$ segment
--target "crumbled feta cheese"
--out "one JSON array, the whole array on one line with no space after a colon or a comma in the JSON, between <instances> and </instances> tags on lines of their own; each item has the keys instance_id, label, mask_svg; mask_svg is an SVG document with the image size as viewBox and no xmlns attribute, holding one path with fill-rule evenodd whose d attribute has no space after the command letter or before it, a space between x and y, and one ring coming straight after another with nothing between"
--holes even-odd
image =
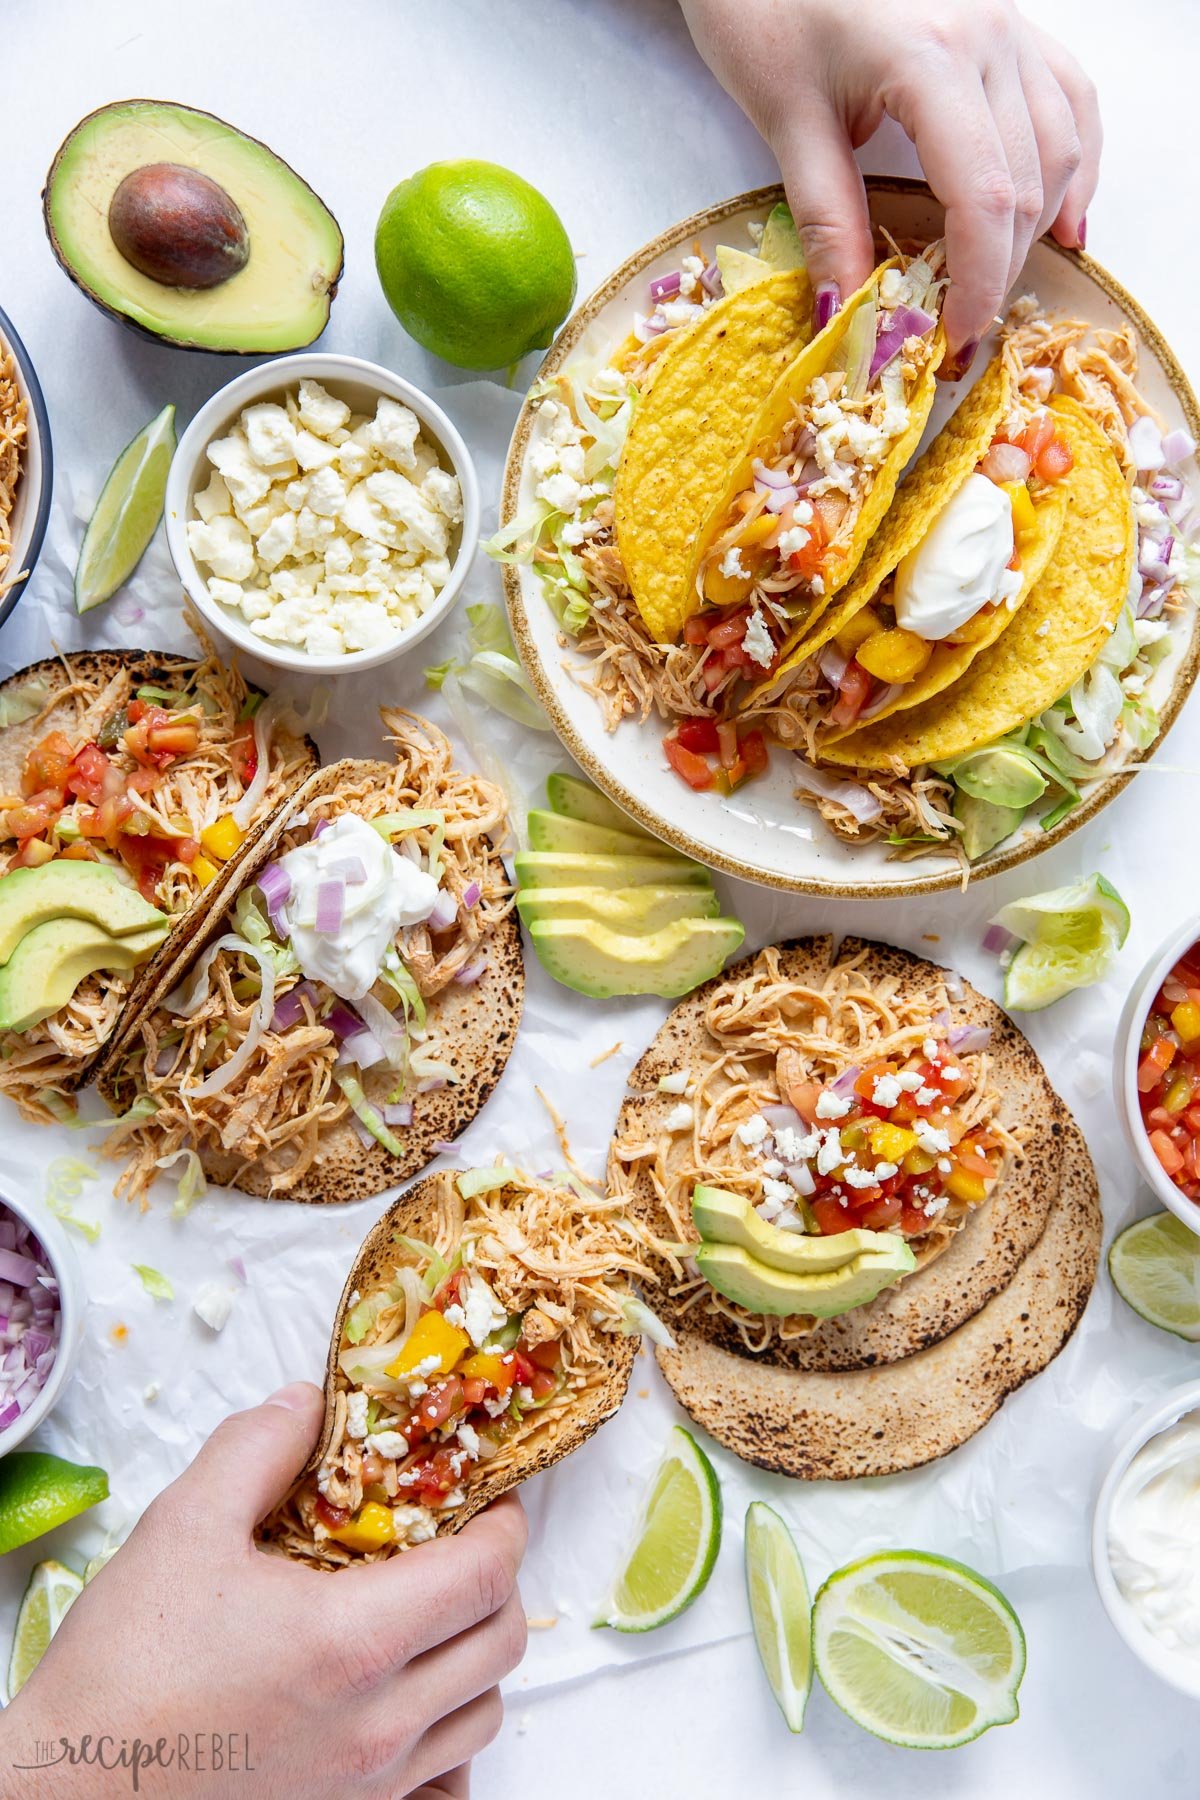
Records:
<instances>
[{"instance_id":1,"label":"crumbled feta cheese","mask_svg":"<svg viewBox=\"0 0 1200 1800\"><path fill-rule=\"evenodd\" d=\"M937 1056L939 1047L937 1040L931 1036L925 1039L922 1046L924 1055L927 1059L932 1060Z\"/></svg>"},{"instance_id":2,"label":"crumbled feta cheese","mask_svg":"<svg viewBox=\"0 0 1200 1800\"><path fill-rule=\"evenodd\" d=\"M394 1430L388 1430L367 1434L364 1438L364 1447L367 1452L376 1454L388 1460L397 1460L407 1455L409 1448L407 1440L402 1433Z\"/></svg>"},{"instance_id":3,"label":"crumbled feta cheese","mask_svg":"<svg viewBox=\"0 0 1200 1800\"><path fill-rule=\"evenodd\" d=\"M397 1542L403 1542L411 1545L431 1540L436 1536L436 1523L430 1508L418 1505L400 1505L392 1508L393 1533Z\"/></svg>"},{"instance_id":4,"label":"crumbled feta cheese","mask_svg":"<svg viewBox=\"0 0 1200 1800\"><path fill-rule=\"evenodd\" d=\"M916 1103L920 1106L933 1106L939 1097L939 1090L926 1085L920 1085L915 1092Z\"/></svg>"},{"instance_id":5,"label":"crumbled feta cheese","mask_svg":"<svg viewBox=\"0 0 1200 1800\"><path fill-rule=\"evenodd\" d=\"M777 545L780 559L785 560L800 551L808 544L811 534L801 525L780 531Z\"/></svg>"},{"instance_id":6,"label":"crumbled feta cheese","mask_svg":"<svg viewBox=\"0 0 1200 1800\"><path fill-rule=\"evenodd\" d=\"M764 1175L762 1182L763 1193L766 1198L780 1205L790 1205L794 1198L794 1192L789 1183L768 1177Z\"/></svg>"},{"instance_id":7,"label":"crumbled feta cheese","mask_svg":"<svg viewBox=\"0 0 1200 1800\"><path fill-rule=\"evenodd\" d=\"M261 467L269 469L274 464L296 459L296 430L285 408L274 403L267 402L249 406L242 412L240 423L245 434L251 459Z\"/></svg>"},{"instance_id":8,"label":"crumbled feta cheese","mask_svg":"<svg viewBox=\"0 0 1200 1800\"><path fill-rule=\"evenodd\" d=\"M297 403L298 416L302 424L317 437L327 438L335 430L346 425L351 416L350 407L332 395L317 381L305 378L300 381Z\"/></svg>"},{"instance_id":9,"label":"crumbled feta cheese","mask_svg":"<svg viewBox=\"0 0 1200 1800\"><path fill-rule=\"evenodd\" d=\"M447 1323L461 1330L465 1330L466 1326L465 1312L462 1306L456 1303L452 1303L443 1308L443 1317Z\"/></svg>"},{"instance_id":10,"label":"crumbled feta cheese","mask_svg":"<svg viewBox=\"0 0 1200 1800\"><path fill-rule=\"evenodd\" d=\"M901 1071L895 1078L897 1085L901 1091L911 1093L921 1088L923 1084L921 1075L916 1071Z\"/></svg>"},{"instance_id":11,"label":"crumbled feta cheese","mask_svg":"<svg viewBox=\"0 0 1200 1800\"><path fill-rule=\"evenodd\" d=\"M849 1165L845 1168L842 1178L848 1185L856 1189L864 1189L877 1185L877 1176L874 1170Z\"/></svg>"},{"instance_id":12,"label":"crumbled feta cheese","mask_svg":"<svg viewBox=\"0 0 1200 1800\"><path fill-rule=\"evenodd\" d=\"M898 1078L893 1075L884 1075L876 1078L873 1086L872 1095L875 1104L887 1108L897 1105L902 1090Z\"/></svg>"},{"instance_id":13,"label":"crumbled feta cheese","mask_svg":"<svg viewBox=\"0 0 1200 1800\"><path fill-rule=\"evenodd\" d=\"M914 1123L913 1128L917 1136L919 1145L928 1155L939 1155L946 1153L950 1148L950 1140L947 1131L934 1127L927 1119L917 1119Z\"/></svg>"},{"instance_id":14,"label":"crumbled feta cheese","mask_svg":"<svg viewBox=\"0 0 1200 1800\"><path fill-rule=\"evenodd\" d=\"M841 1144L840 1134L835 1126L821 1134L819 1149L817 1153L817 1170L822 1175L831 1174L847 1158Z\"/></svg>"},{"instance_id":15,"label":"crumbled feta cheese","mask_svg":"<svg viewBox=\"0 0 1200 1800\"><path fill-rule=\"evenodd\" d=\"M760 1114L755 1114L740 1123L736 1128L735 1134L740 1142L748 1148L754 1148L763 1143L768 1134L769 1129L766 1119Z\"/></svg>"},{"instance_id":16,"label":"crumbled feta cheese","mask_svg":"<svg viewBox=\"0 0 1200 1800\"><path fill-rule=\"evenodd\" d=\"M677 1070L660 1078L657 1084L658 1092L678 1095L686 1092L689 1082L689 1072L685 1070Z\"/></svg>"},{"instance_id":17,"label":"crumbled feta cheese","mask_svg":"<svg viewBox=\"0 0 1200 1800\"><path fill-rule=\"evenodd\" d=\"M664 1122L664 1128L669 1132L677 1132L689 1129L694 1121L694 1108L690 1103L682 1102L670 1110Z\"/></svg>"},{"instance_id":18,"label":"crumbled feta cheese","mask_svg":"<svg viewBox=\"0 0 1200 1800\"><path fill-rule=\"evenodd\" d=\"M839 1119L844 1117L852 1110L853 1101L850 1096L841 1096L828 1089L824 1089L818 1097L815 1108L816 1116L823 1119Z\"/></svg>"},{"instance_id":19,"label":"crumbled feta cheese","mask_svg":"<svg viewBox=\"0 0 1200 1800\"><path fill-rule=\"evenodd\" d=\"M485 1281L478 1276L472 1276L462 1298L465 1320L464 1326L473 1344L478 1348L507 1323L507 1313Z\"/></svg>"},{"instance_id":20,"label":"crumbled feta cheese","mask_svg":"<svg viewBox=\"0 0 1200 1800\"><path fill-rule=\"evenodd\" d=\"M746 625L742 642L742 648L759 667L768 668L775 659L775 648L761 608L756 608Z\"/></svg>"},{"instance_id":21,"label":"crumbled feta cheese","mask_svg":"<svg viewBox=\"0 0 1200 1800\"><path fill-rule=\"evenodd\" d=\"M352 1389L347 1398L346 1434L349 1438L360 1440L367 1436L367 1417L369 1401L366 1393Z\"/></svg>"},{"instance_id":22,"label":"crumbled feta cheese","mask_svg":"<svg viewBox=\"0 0 1200 1800\"><path fill-rule=\"evenodd\" d=\"M817 1154L820 1142L819 1134L815 1131L802 1135L790 1127L784 1126L777 1129L774 1134L774 1147L779 1157L787 1164L794 1164L811 1159Z\"/></svg>"},{"instance_id":23,"label":"crumbled feta cheese","mask_svg":"<svg viewBox=\"0 0 1200 1800\"><path fill-rule=\"evenodd\" d=\"M477 1431L468 1423L461 1423L456 1433L459 1444L470 1458L477 1458L479 1454L480 1442Z\"/></svg>"},{"instance_id":24,"label":"crumbled feta cheese","mask_svg":"<svg viewBox=\"0 0 1200 1800\"><path fill-rule=\"evenodd\" d=\"M720 574L727 579L748 578L750 573L744 564L740 546L734 545L725 552L720 565Z\"/></svg>"}]
</instances>

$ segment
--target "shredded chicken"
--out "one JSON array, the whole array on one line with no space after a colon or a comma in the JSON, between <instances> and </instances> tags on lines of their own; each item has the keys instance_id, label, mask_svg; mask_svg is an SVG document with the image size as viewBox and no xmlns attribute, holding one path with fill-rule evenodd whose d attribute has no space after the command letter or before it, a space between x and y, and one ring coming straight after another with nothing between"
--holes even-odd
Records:
<instances>
[{"instance_id":1,"label":"shredded chicken","mask_svg":"<svg viewBox=\"0 0 1200 1800\"><path fill-rule=\"evenodd\" d=\"M10 578L7 574L11 553L10 519L15 503L27 433L27 408L18 388L13 357L0 339L0 599L6 593L14 580L21 578L22 570Z\"/></svg>"}]
</instances>

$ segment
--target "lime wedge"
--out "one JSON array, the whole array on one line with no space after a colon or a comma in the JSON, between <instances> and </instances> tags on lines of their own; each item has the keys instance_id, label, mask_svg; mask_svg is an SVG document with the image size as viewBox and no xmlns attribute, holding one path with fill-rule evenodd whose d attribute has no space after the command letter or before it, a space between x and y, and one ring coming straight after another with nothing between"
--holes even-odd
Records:
<instances>
[{"instance_id":1,"label":"lime wedge","mask_svg":"<svg viewBox=\"0 0 1200 1800\"><path fill-rule=\"evenodd\" d=\"M638 1520L633 1545L618 1573L610 1595L594 1624L628 1632L643 1632L661 1625L683 1613L708 1582L719 1550L722 1512L719 1484L711 1462L685 1428L675 1426L670 1433L666 1452L656 1471Z\"/></svg>"},{"instance_id":2,"label":"lime wedge","mask_svg":"<svg viewBox=\"0 0 1200 1800\"><path fill-rule=\"evenodd\" d=\"M1018 1620L1009 1603L989 1581L955 1561L919 1552L894 1550L863 1558L832 1574L818 1592L813 1612L816 1669L831 1698L859 1725L888 1742L910 1748L943 1749L967 1743L992 1726L1012 1722L1018 1715L1017 1693L1025 1670L1025 1639Z\"/></svg>"},{"instance_id":3,"label":"lime wedge","mask_svg":"<svg viewBox=\"0 0 1200 1800\"><path fill-rule=\"evenodd\" d=\"M109 1488L107 1473L99 1467L77 1465L49 1453L15 1451L0 1460L0 1555L33 1540L108 1497Z\"/></svg>"},{"instance_id":4,"label":"lime wedge","mask_svg":"<svg viewBox=\"0 0 1200 1800\"><path fill-rule=\"evenodd\" d=\"M785 1521L767 1504L754 1501L747 1510L745 1528L745 1565L748 1597L755 1639L765 1674L790 1731L800 1733L812 1684L812 1642L811 1601L802 1561Z\"/></svg>"},{"instance_id":5,"label":"lime wedge","mask_svg":"<svg viewBox=\"0 0 1200 1800\"><path fill-rule=\"evenodd\" d=\"M1200 1342L1200 1238L1171 1213L1164 1211L1134 1222L1117 1236L1108 1253L1109 1273L1118 1292L1130 1307L1149 1323L1191 1342Z\"/></svg>"},{"instance_id":6,"label":"lime wedge","mask_svg":"<svg viewBox=\"0 0 1200 1800\"><path fill-rule=\"evenodd\" d=\"M8 1674L8 1698L12 1701L39 1662L63 1618L84 1587L83 1578L60 1562L52 1560L40 1563L34 1568L19 1611L10 1658Z\"/></svg>"},{"instance_id":7,"label":"lime wedge","mask_svg":"<svg viewBox=\"0 0 1200 1800\"><path fill-rule=\"evenodd\" d=\"M1131 913L1119 894L1102 875L1093 874L1073 884L1012 902L994 915L992 922L1024 941L1009 960L1005 978L1005 1005L1011 1010L1035 1010L1047 1006L1069 992L1096 982L1107 973L1128 933Z\"/></svg>"},{"instance_id":8,"label":"lime wedge","mask_svg":"<svg viewBox=\"0 0 1200 1800\"><path fill-rule=\"evenodd\" d=\"M167 475L176 444L173 405L167 405L132 441L119 456L106 481L86 530L75 575L75 600L78 614L84 613L107 600L133 572L154 535L163 512Z\"/></svg>"},{"instance_id":9,"label":"lime wedge","mask_svg":"<svg viewBox=\"0 0 1200 1800\"><path fill-rule=\"evenodd\" d=\"M100 1572L112 1558L120 1546L113 1544L101 1550L86 1563L83 1573L83 1580L85 1585L89 1584Z\"/></svg>"}]
</instances>

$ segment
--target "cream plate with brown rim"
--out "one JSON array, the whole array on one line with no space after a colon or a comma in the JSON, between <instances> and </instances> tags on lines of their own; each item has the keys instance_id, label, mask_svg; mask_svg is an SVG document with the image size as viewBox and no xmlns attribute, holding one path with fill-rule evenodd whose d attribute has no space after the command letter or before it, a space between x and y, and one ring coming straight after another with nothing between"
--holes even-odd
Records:
<instances>
[{"instance_id":1,"label":"cream plate with brown rim","mask_svg":"<svg viewBox=\"0 0 1200 1800\"><path fill-rule=\"evenodd\" d=\"M599 709L571 675L588 663L561 636L534 572L506 564L504 578L510 620L519 654L564 746L600 787L641 824L678 850L734 875L785 890L850 897L899 897L959 886L960 867L944 856L895 861L885 843L855 847L833 837L812 810L795 801L788 757L774 748L769 773L727 797L691 791L667 766L660 745L666 725L655 716L644 724L628 719L613 733L606 732ZM541 366L540 377L552 376L565 366L598 367L630 329L635 311L645 311L648 281L673 269L697 236L710 256L719 242L752 249L747 224L764 218L783 191L775 187L742 194L672 227L633 256L575 311ZM1200 407L1184 373L1155 326L1128 292L1094 260L1043 240L1033 247L1017 292L1034 291L1044 306L1109 328L1132 320L1140 341L1139 388L1168 428L1181 427L1200 440ZM1083 803L1047 832L1035 818L971 872L977 880L1032 858L1086 823L1132 779L1132 770L1085 784ZM942 230L942 210L923 183L873 177L868 181L873 218L896 237L935 238ZM1143 760L1156 753L1193 684L1200 661L1200 629L1190 608L1175 625L1173 648L1157 669L1148 694L1159 710L1162 730ZM500 519L506 524L531 504L535 482L529 455L539 436L535 410L527 401L518 420L507 464ZM936 433L965 391L965 385L942 384L924 441ZM986 340L966 385L987 362Z\"/></svg>"}]
</instances>

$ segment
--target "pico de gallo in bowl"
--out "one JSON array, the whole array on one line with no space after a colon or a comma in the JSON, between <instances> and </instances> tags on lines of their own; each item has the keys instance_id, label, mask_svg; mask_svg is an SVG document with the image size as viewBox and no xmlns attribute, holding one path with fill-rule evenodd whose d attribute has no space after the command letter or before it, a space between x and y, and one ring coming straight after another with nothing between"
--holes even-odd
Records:
<instances>
[{"instance_id":1,"label":"pico de gallo in bowl","mask_svg":"<svg viewBox=\"0 0 1200 1800\"><path fill-rule=\"evenodd\" d=\"M1130 994L1118 1032L1116 1082L1118 1104L1132 1149L1144 1177L1161 1200L1194 1231L1200 1232L1200 932L1194 919L1149 961Z\"/></svg>"}]
</instances>

